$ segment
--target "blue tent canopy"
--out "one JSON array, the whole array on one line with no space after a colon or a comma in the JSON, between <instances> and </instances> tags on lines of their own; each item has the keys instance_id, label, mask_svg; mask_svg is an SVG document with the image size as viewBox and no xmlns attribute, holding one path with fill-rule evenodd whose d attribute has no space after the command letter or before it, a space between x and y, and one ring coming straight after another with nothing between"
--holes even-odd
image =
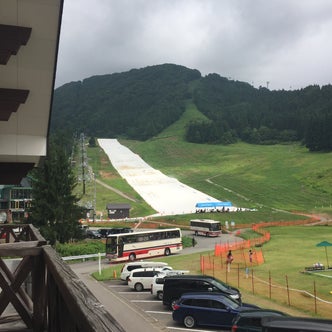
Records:
<instances>
[{"instance_id":1,"label":"blue tent canopy","mask_svg":"<svg viewBox=\"0 0 332 332\"><path fill-rule=\"evenodd\" d=\"M215 202L202 202L196 203L196 206L194 207L201 209L208 208L212 208L216 209L222 207L231 207L232 205L232 203L228 201L222 202L224 201L219 201Z\"/></svg>"}]
</instances>

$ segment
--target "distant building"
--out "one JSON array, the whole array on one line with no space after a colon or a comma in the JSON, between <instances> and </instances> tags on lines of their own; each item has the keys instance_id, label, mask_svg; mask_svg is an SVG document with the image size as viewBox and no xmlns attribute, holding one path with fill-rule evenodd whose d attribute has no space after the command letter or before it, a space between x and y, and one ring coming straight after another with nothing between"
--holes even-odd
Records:
<instances>
[{"instance_id":1,"label":"distant building","mask_svg":"<svg viewBox=\"0 0 332 332\"><path fill-rule=\"evenodd\" d=\"M23 222L27 219L29 210L31 206L32 198L32 187L15 186L0 186L0 211L7 213L7 222Z\"/></svg>"},{"instance_id":2,"label":"distant building","mask_svg":"<svg viewBox=\"0 0 332 332\"><path fill-rule=\"evenodd\" d=\"M106 207L108 218L113 219L120 219L129 218L130 214L129 212L131 207L130 204L124 203L113 203L115 204L109 203Z\"/></svg>"}]
</instances>

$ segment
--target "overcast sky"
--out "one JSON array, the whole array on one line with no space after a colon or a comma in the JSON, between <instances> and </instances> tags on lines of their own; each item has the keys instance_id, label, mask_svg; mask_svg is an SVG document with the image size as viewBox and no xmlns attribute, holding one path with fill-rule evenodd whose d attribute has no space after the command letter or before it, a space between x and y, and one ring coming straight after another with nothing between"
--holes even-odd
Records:
<instances>
[{"instance_id":1,"label":"overcast sky","mask_svg":"<svg viewBox=\"0 0 332 332\"><path fill-rule=\"evenodd\" d=\"M131 69L166 63L172 63L199 70L203 76L213 73L236 80L248 82L256 87L265 86L272 90L285 89L299 89L312 84L326 85L332 83L332 0L65 0L62 22L56 81L56 87L72 81L82 80L91 76L127 71Z\"/></svg>"}]
</instances>

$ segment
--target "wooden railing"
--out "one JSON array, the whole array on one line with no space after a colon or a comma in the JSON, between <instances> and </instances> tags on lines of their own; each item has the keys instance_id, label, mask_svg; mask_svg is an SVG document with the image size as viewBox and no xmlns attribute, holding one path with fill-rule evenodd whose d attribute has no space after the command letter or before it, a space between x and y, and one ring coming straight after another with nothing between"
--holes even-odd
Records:
<instances>
[{"instance_id":1,"label":"wooden railing","mask_svg":"<svg viewBox=\"0 0 332 332\"><path fill-rule=\"evenodd\" d=\"M0 225L0 331L12 331L14 326L16 331L88 331L106 331L124 331L114 318L99 302L91 292L53 249L45 240L36 228L30 225L8 225ZM10 267L8 262L15 262L17 267Z\"/></svg>"}]
</instances>

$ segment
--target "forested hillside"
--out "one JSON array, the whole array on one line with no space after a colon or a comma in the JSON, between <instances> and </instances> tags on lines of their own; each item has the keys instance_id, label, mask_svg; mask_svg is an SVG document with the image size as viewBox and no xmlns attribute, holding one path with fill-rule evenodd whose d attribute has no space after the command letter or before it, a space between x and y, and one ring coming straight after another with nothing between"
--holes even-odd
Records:
<instances>
[{"instance_id":1,"label":"forested hillside","mask_svg":"<svg viewBox=\"0 0 332 332\"><path fill-rule=\"evenodd\" d=\"M136 69L126 72L88 78L81 82L72 82L55 90L51 125L51 129L60 129L72 132L84 132L87 136L104 137L114 137L121 136L139 140L145 140L155 135L180 118L185 108L185 100L191 97L188 91L188 83L201 77L198 71L179 66L166 64L161 66L154 66L141 69Z\"/></svg>"},{"instance_id":2,"label":"forested hillside","mask_svg":"<svg viewBox=\"0 0 332 332\"><path fill-rule=\"evenodd\" d=\"M90 77L80 82L69 83L55 90L51 126L52 130L60 129L71 133L75 132L97 137L122 137L140 140L146 140L156 135L180 118L185 108L185 103L189 100L193 101L197 107L208 119L204 121L191 121L187 127L186 138L190 142L214 144L228 144L241 140L249 143L262 144L272 144L297 141L303 142L311 151L332 151L332 86L309 86L301 90L287 91L271 91L265 88L256 89L247 83L229 80L216 74L212 74L202 77L199 71L172 64L164 64L114 74Z\"/></svg>"},{"instance_id":3,"label":"forested hillside","mask_svg":"<svg viewBox=\"0 0 332 332\"><path fill-rule=\"evenodd\" d=\"M247 83L230 81L215 74L211 74L201 79L194 92L194 101L198 109L212 121L206 122L195 122L191 124L187 133L187 140L194 142L216 143L214 142L230 143L239 139L249 143L262 144L273 144L282 142L301 141L311 150L332 150L332 135L330 130L332 123L332 86L309 86L302 90L288 91L271 91L265 88L256 89Z\"/></svg>"}]
</instances>

